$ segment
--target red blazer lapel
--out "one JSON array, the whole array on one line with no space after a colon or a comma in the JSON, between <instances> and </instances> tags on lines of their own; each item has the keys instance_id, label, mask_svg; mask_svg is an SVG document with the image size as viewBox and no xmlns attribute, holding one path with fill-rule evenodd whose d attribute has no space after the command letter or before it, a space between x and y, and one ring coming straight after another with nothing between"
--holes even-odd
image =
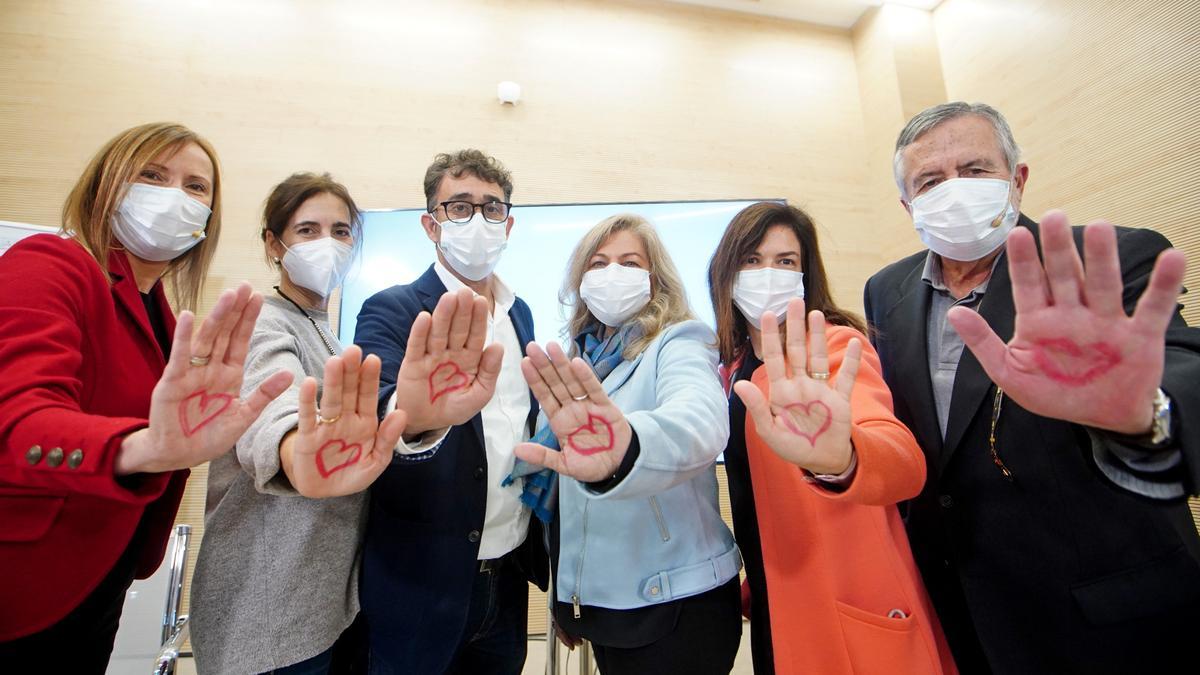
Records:
<instances>
[{"instance_id":1,"label":"red blazer lapel","mask_svg":"<svg viewBox=\"0 0 1200 675\"><path fill-rule=\"evenodd\" d=\"M154 347L154 352L160 355L164 367L166 362L152 328L131 268L123 250L110 251L108 269L112 282L111 290L116 304L124 310L138 327L143 338ZM151 292L162 310L162 314L167 324L168 334L173 336L175 324L174 316L162 288L162 282L158 281Z\"/></svg>"}]
</instances>

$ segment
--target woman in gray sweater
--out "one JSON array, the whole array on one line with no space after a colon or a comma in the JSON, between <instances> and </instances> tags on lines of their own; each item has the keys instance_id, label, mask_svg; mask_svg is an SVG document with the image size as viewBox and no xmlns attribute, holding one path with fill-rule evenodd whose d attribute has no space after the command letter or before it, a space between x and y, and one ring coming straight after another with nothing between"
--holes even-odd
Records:
<instances>
[{"instance_id":1,"label":"woman in gray sweater","mask_svg":"<svg viewBox=\"0 0 1200 675\"><path fill-rule=\"evenodd\" d=\"M210 463L204 535L193 581L191 623L198 670L205 673L295 672L325 672L331 660L333 644L357 615L356 561L366 499L360 488L344 496L310 500L296 489L307 477L296 455L302 381L308 376L322 377L328 360L335 371L361 360L361 354L343 354L329 327L326 307L329 295L351 262L359 238L359 213L346 189L326 175L295 174L275 188L266 202L263 235L268 256L280 269L280 285L264 301L246 360L245 387L277 368L294 373L294 385L274 402L229 452ZM387 465L403 416L396 412L379 433L372 400L358 453L325 461L324 469L343 479L353 477L367 485Z\"/></svg>"},{"instance_id":2,"label":"woman in gray sweater","mask_svg":"<svg viewBox=\"0 0 1200 675\"><path fill-rule=\"evenodd\" d=\"M398 445L407 413L393 409L381 423L377 416L380 361L374 355L364 360L358 346L342 350L329 325L326 308L330 293L340 284L361 243L361 216L346 188L327 175L301 173L290 177L274 189L266 201L262 234L269 261L279 267L280 283L274 296L267 296L250 344L243 387L249 392L270 374L281 369L295 374L295 383L269 406L230 452L210 464L204 535L192 584L192 639L199 673L328 673L334 665L335 646L358 614L358 556L365 515L365 490L390 463L394 452L426 459L445 431L435 431ZM491 395L487 363L480 362L487 319L468 292L463 297L447 294L434 312L419 319L429 340L448 341L444 327L470 325L470 338L456 351L463 372L482 375L460 394L485 400ZM421 370L421 363L406 363L404 368ZM438 419L436 411L413 411Z\"/></svg>"}]
</instances>

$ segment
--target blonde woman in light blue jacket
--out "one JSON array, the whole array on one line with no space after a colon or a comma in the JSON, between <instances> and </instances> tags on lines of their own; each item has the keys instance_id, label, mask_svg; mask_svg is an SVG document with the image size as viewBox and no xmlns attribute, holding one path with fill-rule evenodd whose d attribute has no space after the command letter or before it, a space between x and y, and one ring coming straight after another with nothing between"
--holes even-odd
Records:
<instances>
[{"instance_id":1,"label":"blonde woman in light blue jacket","mask_svg":"<svg viewBox=\"0 0 1200 675\"><path fill-rule=\"evenodd\" d=\"M587 233L575 249L560 298L570 311L571 358L556 344L529 347L521 368L543 410L538 435L515 450L521 459L513 478L524 477L524 498L541 518L554 523L548 528L556 594L554 617L560 637L571 647L579 637L590 640L602 673L683 672L694 674L730 672L741 635L738 578L741 560L732 535L720 516L714 462L728 440L727 400L718 378L714 333L692 315L678 274L651 224L637 215L619 215L604 220Z\"/></svg>"}]
</instances>

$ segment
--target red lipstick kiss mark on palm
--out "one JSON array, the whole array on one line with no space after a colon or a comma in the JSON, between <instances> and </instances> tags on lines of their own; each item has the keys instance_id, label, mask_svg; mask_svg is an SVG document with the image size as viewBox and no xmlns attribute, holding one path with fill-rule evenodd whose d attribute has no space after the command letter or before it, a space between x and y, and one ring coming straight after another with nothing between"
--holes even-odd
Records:
<instances>
[{"instance_id":1,"label":"red lipstick kiss mark on palm","mask_svg":"<svg viewBox=\"0 0 1200 675\"><path fill-rule=\"evenodd\" d=\"M602 417L589 413L587 424L580 426L568 435L568 445L578 453L585 456L609 451L613 448L615 443L612 425Z\"/></svg>"},{"instance_id":2,"label":"red lipstick kiss mark on palm","mask_svg":"<svg viewBox=\"0 0 1200 675\"><path fill-rule=\"evenodd\" d=\"M445 394L468 387L468 377L454 361L447 361L437 366L430 374L429 379L430 401L432 403Z\"/></svg>"},{"instance_id":3,"label":"red lipstick kiss mark on palm","mask_svg":"<svg viewBox=\"0 0 1200 675\"><path fill-rule=\"evenodd\" d=\"M795 403L785 406L785 410L791 414L783 416L783 423L791 432L807 440L811 445L815 445L815 440L830 427L832 415L827 405L821 401L813 401L809 403ZM817 431L810 433L802 430L797 424L796 417L807 421L806 426L818 426Z\"/></svg>"},{"instance_id":4,"label":"red lipstick kiss mark on palm","mask_svg":"<svg viewBox=\"0 0 1200 675\"><path fill-rule=\"evenodd\" d=\"M1079 345L1069 338L1056 338L1035 342L1034 355L1038 366L1052 379L1070 386L1082 386L1103 375L1121 362L1121 354L1115 347L1103 342L1097 342L1084 346Z\"/></svg>"},{"instance_id":5,"label":"red lipstick kiss mark on palm","mask_svg":"<svg viewBox=\"0 0 1200 675\"><path fill-rule=\"evenodd\" d=\"M341 439L327 441L318 451L315 458L316 468L324 479L334 473L360 461L362 450L362 445L357 443L348 445ZM332 448L334 452L328 453L335 458L342 455L341 462L328 466L325 459L326 451Z\"/></svg>"},{"instance_id":6,"label":"red lipstick kiss mark on palm","mask_svg":"<svg viewBox=\"0 0 1200 675\"><path fill-rule=\"evenodd\" d=\"M232 404L234 396L227 394L210 394L204 390L199 390L188 396L181 403L179 409L180 424L185 436L189 438L226 410Z\"/></svg>"}]
</instances>

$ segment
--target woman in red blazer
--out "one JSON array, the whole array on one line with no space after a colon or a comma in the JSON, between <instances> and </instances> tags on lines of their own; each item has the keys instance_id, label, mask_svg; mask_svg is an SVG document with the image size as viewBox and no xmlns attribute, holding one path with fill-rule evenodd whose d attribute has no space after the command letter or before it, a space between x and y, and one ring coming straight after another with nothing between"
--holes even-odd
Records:
<instances>
[{"instance_id":1,"label":"woman in red blazer","mask_svg":"<svg viewBox=\"0 0 1200 675\"><path fill-rule=\"evenodd\" d=\"M911 432L893 416L891 398L861 321L832 303L812 221L801 210L783 204L763 202L749 206L733 218L710 264L709 279L724 373L736 395L730 398L731 434L725 457L736 535L744 560L755 673L909 673L915 675L957 672L912 557L896 503L918 495L925 478L924 458ZM804 310L806 302L811 311L806 335ZM786 316L785 332L777 325Z\"/></svg>"},{"instance_id":2,"label":"woman in red blazer","mask_svg":"<svg viewBox=\"0 0 1200 675\"><path fill-rule=\"evenodd\" d=\"M87 167L64 205L62 235L36 235L17 243L0 260L0 522L0 662L6 672L103 672L113 643L125 592L133 578L149 576L160 564L189 468L227 451L267 403L290 383L291 374L278 373L246 401L239 400L243 361L262 300L247 284L221 295L212 312L193 335L193 314L184 310L176 321L163 291L163 280L171 281L179 304L194 307L220 231L220 180L215 152L205 140L177 124L148 124L124 131L104 146Z\"/></svg>"}]
</instances>

